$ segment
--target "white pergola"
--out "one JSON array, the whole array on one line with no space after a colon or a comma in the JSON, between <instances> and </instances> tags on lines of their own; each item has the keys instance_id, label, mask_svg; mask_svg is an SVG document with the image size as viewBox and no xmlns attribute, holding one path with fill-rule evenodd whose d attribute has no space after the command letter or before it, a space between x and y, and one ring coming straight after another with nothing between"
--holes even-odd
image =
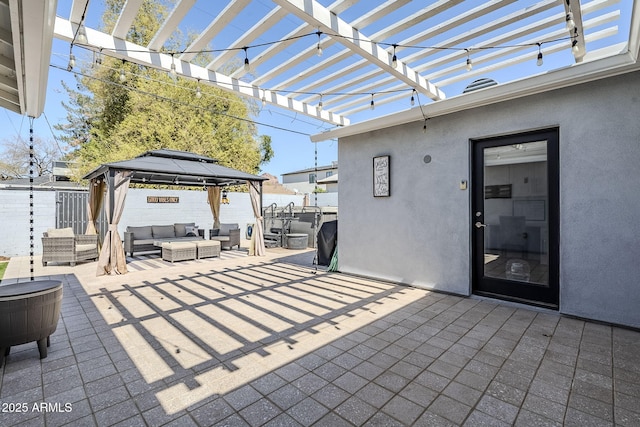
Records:
<instances>
[{"instance_id":1,"label":"white pergola","mask_svg":"<svg viewBox=\"0 0 640 427\"><path fill-rule=\"evenodd\" d=\"M68 8L56 0L0 0L0 106L36 118L43 112L53 37L73 44L78 54L87 49L137 64L170 72L173 63L178 76L207 84L341 127L351 125L349 116L372 107L406 100L405 109L411 96L420 96L421 106L415 106L407 116L416 121L425 116L423 105L429 108L428 114L439 114L465 104L487 102L477 94L449 93L450 101L445 103L447 87L474 76L483 77L498 70L513 70L513 82L502 81L486 96L507 99L515 94L531 93L637 69L640 44L640 6L637 0L499 0L481 1L443 0L431 1L385 0L235 0L231 1L177 0L148 46L133 44L128 37L143 0L126 0L110 34L91 27L89 17L102 16L101 1L73 0ZM177 28L186 31L188 23L197 34L190 45L174 51L167 45ZM554 68L541 71L535 64L538 52L549 58L557 53ZM214 50L211 62L199 66L198 52ZM242 67L229 68L230 61L243 62L246 56L250 61L250 71ZM619 27L630 28L629 36L620 43ZM467 71L467 60L472 61L472 71ZM86 41L77 37L86 31Z\"/></svg>"}]
</instances>

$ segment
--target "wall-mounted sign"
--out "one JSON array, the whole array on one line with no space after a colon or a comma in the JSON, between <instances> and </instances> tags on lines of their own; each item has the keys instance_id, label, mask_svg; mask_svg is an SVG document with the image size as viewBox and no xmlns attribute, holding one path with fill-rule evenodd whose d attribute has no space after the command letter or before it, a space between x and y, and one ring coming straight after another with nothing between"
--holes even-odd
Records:
<instances>
[{"instance_id":1,"label":"wall-mounted sign","mask_svg":"<svg viewBox=\"0 0 640 427\"><path fill-rule=\"evenodd\" d=\"M390 197L390 156L386 155L387 156L378 156L373 158L373 193L374 197Z\"/></svg>"},{"instance_id":2,"label":"wall-mounted sign","mask_svg":"<svg viewBox=\"0 0 640 427\"><path fill-rule=\"evenodd\" d=\"M179 203L179 197L175 196L147 196L147 203Z\"/></svg>"}]
</instances>

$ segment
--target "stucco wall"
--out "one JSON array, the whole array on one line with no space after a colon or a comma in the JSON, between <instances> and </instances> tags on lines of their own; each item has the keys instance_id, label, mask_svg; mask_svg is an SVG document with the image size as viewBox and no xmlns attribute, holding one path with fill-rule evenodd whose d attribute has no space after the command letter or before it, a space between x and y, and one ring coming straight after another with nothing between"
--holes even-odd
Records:
<instances>
[{"instance_id":1,"label":"stucco wall","mask_svg":"<svg viewBox=\"0 0 640 427\"><path fill-rule=\"evenodd\" d=\"M339 160L345 166L340 173L339 267L342 271L396 281L466 295L471 293L470 266L470 191L459 190L460 180L470 180L470 138L482 138L558 126L560 134L560 312L572 315L640 327L640 141L640 72L616 77L435 118L429 120L427 134L422 132L422 123L415 123L339 139ZM391 155L391 198L372 197L372 157L384 154ZM422 162L425 155L433 157L429 164Z\"/></svg>"}]
</instances>

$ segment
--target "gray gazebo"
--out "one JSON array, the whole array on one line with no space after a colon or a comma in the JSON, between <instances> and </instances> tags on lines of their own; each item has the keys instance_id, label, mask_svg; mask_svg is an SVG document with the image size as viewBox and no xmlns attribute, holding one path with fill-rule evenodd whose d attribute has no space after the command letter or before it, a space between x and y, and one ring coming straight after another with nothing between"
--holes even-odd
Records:
<instances>
[{"instance_id":1,"label":"gray gazebo","mask_svg":"<svg viewBox=\"0 0 640 427\"><path fill-rule=\"evenodd\" d=\"M232 185L248 184L254 213L256 220L250 248L250 254L262 256L265 252L261 211L262 201L262 183L266 178L254 175L219 165L217 160L189 152L161 149L146 152L135 158L117 162L103 164L83 177L90 180L89 215L89 223L86 234L97 234L96 222L106 188L105 212L109 224L108 231L105 236L98 264L98 275L109 274L113 271L118 274L127 273L126 260L122 242L118 233L118 225L124 206L125 197L130 183L176 185L184 186L205 187L214 220L214 227L219 226L219 218L221 195L221 187Z\"/></svg>"}]
</instances>

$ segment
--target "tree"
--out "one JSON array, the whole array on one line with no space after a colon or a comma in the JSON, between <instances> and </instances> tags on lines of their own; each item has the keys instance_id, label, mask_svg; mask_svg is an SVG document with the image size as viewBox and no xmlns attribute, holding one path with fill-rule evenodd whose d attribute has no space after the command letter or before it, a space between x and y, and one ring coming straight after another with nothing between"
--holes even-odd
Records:
<instances>
[{"instance_id":1,"label":"tree","mask_svg":"<svg viewBox=\"0 0 640 427\"><path fill-rule=\"evenodd\" d=\"M174 80L165 72L132 64L104 56L101 65L92 64L81 69L82 76L77 78L77 90L66 86L70 101L63 106L67 109L67 122L55 127L63 133L63 139L76 150L71 155L77 165L73 178L78 179L102 163L130 158L149 150L167 148L189 151L217 159L220 164L251 173L258 173L261 164L273 156L269 136L258 137L256 127L249 117L257 112L256 105L222 89L184 78ZM165 5L145 0L141 11L137 15L127 39L146 46L168 12ZM110 33L124 0L106 0L107 7L103 19L104 30ZM170 43L177 51L181 41L178 33ZM120 78L121 70L125 72L126 79L123 83ZM195 97L198 87L202 96Z\"/></svg>"},{"instance_id":2,"label":"tree","mask_svg":"<svg viewBox=\"0 0 640 427\"><path fill-rule=\"evenodd\" d=\"M29 174L30 160L30 142L18 137L14 139L7 139L3 140L2 160L0 160L0 179L8 179L24 177ZM56 144L50 140L44 140L35 136L33 143L34 147L34 155L33 159L34 167L34 175L39 176L52 173L53 160L59 157L58 149Z\"/></svg>"}]
</instances>

